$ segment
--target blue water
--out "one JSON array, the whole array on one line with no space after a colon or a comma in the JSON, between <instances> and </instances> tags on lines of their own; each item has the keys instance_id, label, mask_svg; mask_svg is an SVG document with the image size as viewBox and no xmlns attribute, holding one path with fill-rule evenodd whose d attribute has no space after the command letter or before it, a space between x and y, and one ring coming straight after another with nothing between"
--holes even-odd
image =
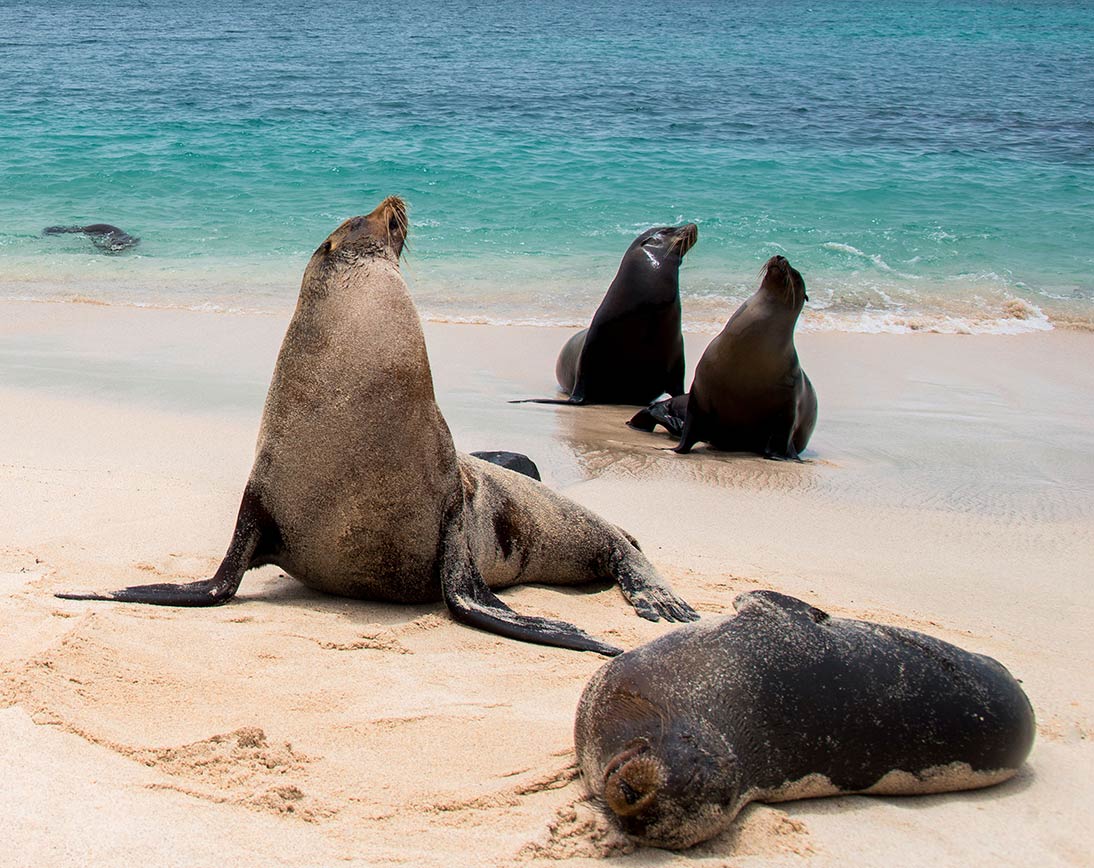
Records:
<instances>
[{"instance_id":1,"label":"blue water","mask_svg":"<svg viewBox=\"0 0 1094 868\"><path fill-rule=\"evenodd\" d=\"M778 2L731 0L664 5L558 0L531 3L418 0L330 5L261 0L244 7L207 0L58 0L49 4L0 2L0 297L93 298L108 302L276 310L292 305L307 256L338 222L397 192L411 203L412 232L406 273L421 309L430 317L495 321L582 323L600 298L631 238L647 225L695 221L701 232L681 276L688 327L717 328L754 286L758 268L772 253L784 253L804 273L810 293L806 328L1018 331L1094 315L1094 3L1053 0L1005 2ZM143 239L130 253L105 257L79 236L40 236L44 225L111 221Z\"/></svg>"}]
</instances>

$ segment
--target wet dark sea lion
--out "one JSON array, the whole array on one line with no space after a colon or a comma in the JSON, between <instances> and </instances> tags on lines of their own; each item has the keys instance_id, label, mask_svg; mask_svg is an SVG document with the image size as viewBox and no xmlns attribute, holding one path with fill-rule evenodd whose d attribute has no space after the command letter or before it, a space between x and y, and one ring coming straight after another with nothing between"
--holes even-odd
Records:
<instances>
[{"instance_id":1,"label":"wet dark sea lion","mask_svg":"<svg viewBox=\"0 0 1094 868\"><path fill-rule=\"evenodd\" d=\"M207 606L226 602L236 593L245 570L272 563L311 588L343 596L393 602L420 603L443 599L456 620L517 639L608 654L620 651L563 621L517 615L492 590L526 582L572 585L599 579L614 579L640 615L648 619L693 620L696 613L672 592L628 536L593 513L519 473L456 452L449 430L436 404L422 327L398 266L407 230L405 204L393 196L368 215L347 220L318 247L305 270L298 304L283 341L267 397L253 465L228 551L212 579L184 584L144 584L103 595L61 594L68 599L98 599L182 606Z\"/></svg>"},{"instance_id":2,"label":"wet dark sea lion","mask_svg":"<svg viewBox=\"0 0 1094 868\"><path fill-rule=\"evenodd\" d=\"M556 363L556 377L561 390L570 396L566 399L524 399L534 403L580 404L646 404L666 393L676 395L684 392L684 357L679 290L679 269L683 258L697 241L697 225L689 223L678 227L654 227L640 234L626 251L616 275L589 326L571 337L561 350Z\"/></svg>"},{"instance_id":3,"label":"wet dark sea lion","mask_svg":"<svg viewBox=\"0 0 1094 868\"><path fill-rule=\"evenodd\" d=\"M636 414L627 424L650 432L659 423L680 439L675 451L686 454L700 440L722 450L754 452L772 458L797 459L807 445L817 421L817 398L812 384L800 366L794 342L794 329L807 296L801 274L782 256L773 257L765 264L759 289L737 309L720 334L708 346L700 360L686 402L679 398L660 402Z\"/></svg>"},{"instance_id":4,"label":"wet dark sea lion","mask_svg":"<svg viewBox=\"0 0 1094 868\"><path fill-rule=\"evenodd\" d=\"M1011 778L1029 754L1036 731L1033 710L1019 683L999 662L916 632L862 621L835 618L799 600L769 590L738 595L735 616L682 627L611 661L593 675L580 700L575 727L577 756L587 787L609 807L629 835L655 847L686 848L724 831L746 804L855 793L886 795L938 793L989 786Z\"/></svg>"},{"instance_id":5,"label":"wet dark sea lion","mask_svg":"<svg viewBox=\"0 0 1094 868\"><path fill-rule=\"evenodd\" d=\"M93 244L105 252L119 252L134 246L141 240L110 224L92 224L84 226L58 226L46 227L43 231L43 235L66 234L81 234L90 238Z\"/></svg>"}]
</instances>

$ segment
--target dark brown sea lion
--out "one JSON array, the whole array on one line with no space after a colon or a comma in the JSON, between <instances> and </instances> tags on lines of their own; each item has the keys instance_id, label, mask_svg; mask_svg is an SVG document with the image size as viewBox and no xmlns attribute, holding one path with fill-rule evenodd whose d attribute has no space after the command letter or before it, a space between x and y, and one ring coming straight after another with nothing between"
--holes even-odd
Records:
<instances>
[{"instance_id":1,"label":"dark brown sea lion","mask_svg":"<svg viewBox=\"0 0 1094 868\"><path fill-rule=\"evenodd\" d=\"M760 453L766 457L797 459L806 446L817 422L817 398L812 384L800 366L794 342L794 329L807 296L801 274L782 256L774 256L765 264L759 289L737 309L720 334L708 346L700 360L687 400L679 398L659 402L633 416L628 425L651 432L658 423L680 438L676 453L687 453L700 440L719 449Z\"/></svg>"},{"instance_id":2,"label":"dark brown sea lion","mask_svg":"<svg viewBox=\"0 0 1094 868\"><path fill-rule=\"evenodd\" d=\"M653 227L637 237L626 251L616 275L589 326L571 337L561 350L556 363L556 377L561 390L570 396L566 399L526 399L517 402L568 404L646 404L665 393L676 395L684 392L684 349L681 328L681 306L679 292L679 269L683 258L697 241L698 227L691 223L676 227Z\"/></svg>"},{"instance_id":3,"label":"dark brown sea lion","mask_svg":"<svg viewBox=\"0 0 1094 868\"><path fill-rule=\"evenodd\" d=\"M444 600L456 620L517 639L608 654L620 651L563 621L517 615L492 590L527 582L572 585L599 579L614 579L640 615L648 619L693 620L696 613L673 593L627 535L588 510L523 475L457 452L436 402L422 328L398 266L407 230L405 204L392 196L369 215L347 220L315 251L305 271L298 304L281 348L266 401L253 467L227 553L212 579L185 584L150 584L103 594L61 594L67 599L98 599L182 606L207 606L226 602L236 593L245 570L273 563L311 588L347 597L409 603Z\"/></svg>"},{"instance_id":4,"label":"dark brown sea lion","mask_svg":"<svg viewBox=\"0 0 1094 868\"><path fill-rule=\"evenodd\" d=\"M119 252L134 246L141 240L110 224L92 224L84 226L56 226L46 227L43 231L43 235L66 234L81 234L89 237L95 246L106 252Z\"/></svg>"},{"instance_id":5,"label":"dark brown sea lion","mask_svg":"<svg viewBox=\"0 0 1094 868\"><path fill-rule=\"evenodd\" d=\"M736 616L682 627L609 662L593 675L580 700L575 727L576 754L588 789L606 804L628 834L653 847L686 848L724 831L746 804L855 793L886 795L937 793L989 786L1011 778L1029 754L1036 730L1032 707L1017 680L998 662L917 632L861 621L834 618L799 600L769 590L742 594L735 600Z\"/></svg>"}]
</instances>

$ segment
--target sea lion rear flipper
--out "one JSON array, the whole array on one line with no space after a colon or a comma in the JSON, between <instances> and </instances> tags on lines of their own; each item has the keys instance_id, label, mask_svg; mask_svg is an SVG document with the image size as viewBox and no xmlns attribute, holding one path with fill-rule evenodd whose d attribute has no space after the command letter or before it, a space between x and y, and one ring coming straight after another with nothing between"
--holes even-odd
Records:
<instances>
[{"instance_id":1,"label":"sea lion rear flipper","mask_svg":"<svg viewBox=\"0 0 1094 868\"><path fill-rule=\"evenodd\" d=\"M598 640L571 624L557 620L518 614L501 601L488 586L471 559L464 535L463 520L452 520L445 532L440 581L444 600L454 619L462 623L490 632L522 641L582 651L592 651L608 656L618 655L623 650Z\"/></svg>"},{"instance_id":2,"label":"sea lion rear flipper","mask_svg":"<svg viewBox=\"0 0 1094 868\"><path fill-rule=\"evenodd\" d=\"M573 405L582 404L583 401L574 399L572 397L564 399L551 399L543 398L517 399L509 400L508 403L532 403L562 405Z\"/></svg>"},{"instance_id":3,"label":"sea lion rear flipper","mask_svg":"<svg viewBox=\"0 0 1094 868\"><path fill-rule=\"evenodd\" d=\"M203 607L225 603L235 595L245 571L254 565L255 555L274 523L256 497L247 489L244 494L232 539L228 549L216 573L211 579L182 584L162 583L133 586L105 594L57 593L55 597L73 600L97 600L141 603L166 606Z\"/></svg>"}]
</instances>

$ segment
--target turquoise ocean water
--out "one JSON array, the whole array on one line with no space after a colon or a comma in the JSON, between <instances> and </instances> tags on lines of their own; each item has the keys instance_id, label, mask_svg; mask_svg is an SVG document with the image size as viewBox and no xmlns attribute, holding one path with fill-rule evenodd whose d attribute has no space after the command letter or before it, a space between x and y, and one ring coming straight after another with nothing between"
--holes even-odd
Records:
<instances>
[{"instance_id":1,"label":"turquoise ocean water","mask_svg":"<svg viewBox=\"0 0 1094 868\"><path fill-rule=\"evenodd\" d=\"M633 235L649 225L695 221L701 233L681 275L687 328L714 331L753 288L762 261L782 252L804 273L811 296L802 327L853 330L1025 331L1064 321L1094 322L1094 3L1061 0L956 2L699 0L666 5L555 0L532 3L427 0L333 5L267 0L237 5L203 0L57 0L46 5L0 1L0 298L96 299L110 303L275 311L292 306L308 255L338 222L397 192L411 203L412 234L405 272L424 316L455 320L581 324L588 320ZM77 236L41 236L47 224L112 222L143 239L135 250L108 257Z\"/></svg>"}]
</instances>

